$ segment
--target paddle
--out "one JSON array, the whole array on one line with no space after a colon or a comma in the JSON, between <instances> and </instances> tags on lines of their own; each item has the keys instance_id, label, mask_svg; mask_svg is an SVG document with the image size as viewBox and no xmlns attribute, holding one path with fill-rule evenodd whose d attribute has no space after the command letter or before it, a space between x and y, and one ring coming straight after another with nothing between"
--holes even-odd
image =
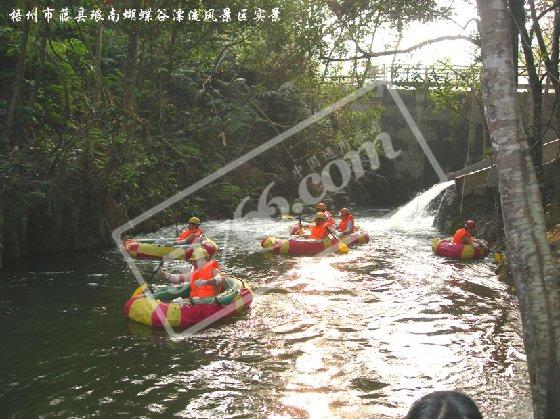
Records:
<instances>
[{"instance_id":1,"label":"paddle","mask_svg":"<svg viewBox=\"0 0 560 419\"><path fill-rule=\"evenodd\" d=\"M495 250L495 244L491 246L486 240L482 239L476 239L476 241L478 245L478 247L486 247L488 250L489 254L491 254L494 258L498 265L502 265L505 264L506 259L503 253L498 250Z\"/></svg>"},{"instance_id":2,"label":"paddle","mask_svg":"<svg viewBox=\"0 0 560 419\"><path fill-rule=\"evenodd\" d=\"M345 254L349 252L349 247L342 240L341 235L340 235L334 230L330 227L326 227L326 228L331 235L337 240L338 240L338 252Z\"/></svg>"},{"instance_id":3,"label":"paddle","mask_svg":"<svg viewBox=\"0 0 560 419\"><path fill-rule=\"evenodd\" d=\"M145 239L135 239L137 242L145 244L153 244L159 246L167 247L180 248L184 249L186 248L190 248L199 245L199 243L187 243L179 244L174 240L176 239L165 239L168 241L165 243L157 243L155 242L161 239L153 239L147 238Z\"/></svg>"},{"instance_id":4,"label":"paddle","mask_svg":"<svg viewBox=\"0 0 560 419\"><path fill-rule=\"evenodd\" d=\"M155 243L159 238L140 238L136 239L133 239L139 243ZM165 239L169 242L175 241L174 240L174 239Z\"/></svg>"},{"instance_id":5,"label":"paddle","mask_svg":"<svg viewBox=\"0 0 560 419\"><path fill-rule=\"evenodd\" d=\"M145 284L139 287L134 291L133 296L135 296L143 292L147 288L152 292L154 291L153 290L151 286L151 283L155 275L163 265L164 263L164 259L161 259L163 260L159 261L155 268L148 279Z\"/></svg>"},{"instance_id":6,"label":"paddle","mask_svg":"<svg viewBox=\"0 0 560 419\"><path fill-rule=\"evenodd\" d=\"M495 244L491 246L486 240L482 239L475 239L479 247L487 247L489 255L492 255L495 261L498 265L494 272L498 275L507 265L507 260L505 255L500 250L494 250Z\"/></svg>"},{"instance_id":7,"label":"paddle","mask_svg":"<svg viewBox=\"0 0 560 419\"><path fill-rule=\"evenodd\" d=\"M503 253L498 251L493 253L494 259L498 265L498 266L494 272L499 273L507 264L507 260Z\"/></svg>"}]
</instances>

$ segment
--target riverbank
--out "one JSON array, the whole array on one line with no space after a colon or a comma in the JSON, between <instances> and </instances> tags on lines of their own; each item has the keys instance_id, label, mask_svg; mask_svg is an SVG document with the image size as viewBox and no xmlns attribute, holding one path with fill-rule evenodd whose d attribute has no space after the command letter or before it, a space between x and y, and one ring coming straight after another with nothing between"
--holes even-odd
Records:
<instances>
[{"instance_id":1,"label":"riverbank","mask_svg":"<svg viewBox=\"0 0 560 419\"><path fill-rule=\"evenodd\" d=\"M164 187L157 186L157 179L149 186L142 188L136 185L132 192L113 198L99 185L100 179L86 181L82 175L78 178L56 178L47 192L35 194L33 199L28 198L32 192L22 185L22 190L10 189L3 191L0 209L0 269L7 264L40 253L69 250L80 250L89 251L113 246L111 232L131 219L176 193L179 189L171 188L180 181L171 179ZM255 209L261 193L271 175L267 175L255 167L244 167L245 178L239 175L240 169L234 171L230 177L236 184L217 183L206 187L198 193L151 217L126 233L132 235L152 233L166 226L176 226L180 229L184 228L189 217L195 215L202 219L203 224L211 220L232 218L239 203L246 197L250 198L242 215ZM385 208L398 206L407 201L419 185L412 179L396 172L390 159L379 155L380 165L376 171L368 171L359 178L353 177L344 190L336 194L328 193L323 198L334 211L344 206ZM292 205L296 200L292 193L298 190L297 179L292 175L277 181L272 194L284 197ZM313 204L304 208L310 218L315 211ZM247 172L252 173L256 178L247 179ZM20 195L20 202L13 197ZM322 191L312 191L318 195ZM189 184L180 184L186 188Z\"/></svg>"},{"instance_id":2,"label":"riverbank","mask_svg":"<svg viewBox=\"0 0 560 419\"><path fill-rule=\"evenodd\" d=\"M477 224L476 237L482 238L488 242L493 251L507 254L507 249L503 226L498 190L494 187L480 187L476 193L471 193L462 197L456 182L447 188L430 203L429 208L435 214L433 226L446 236L452 236L456 230L462 226L467 219L473 219ZM545 217L547 225L548 240L556 260L560 265L560 209L552 204L553 185L547 185L544 190L544 199L550 203L545 204ZM507 258L498 261L501 278L507 275Z\"/></svg>"},{"instance_id":3,"label":"riverbank","mask_svg":"<svg viewBox=\"0 0 560 419\"><path fill-rule=\"evenodd\" d=\"M430 205L430 209L436 212L434 220L434 227L436 228L447 236L452 236L458 228L462 227L466 220L471 219L477 223L476 236L485 240L492 246L501 249L504 245L504 236L499 197L495 188L483 188L478 193L466 195L462 197L455 183L442 192Z\"/></svg>"}]
</instances>

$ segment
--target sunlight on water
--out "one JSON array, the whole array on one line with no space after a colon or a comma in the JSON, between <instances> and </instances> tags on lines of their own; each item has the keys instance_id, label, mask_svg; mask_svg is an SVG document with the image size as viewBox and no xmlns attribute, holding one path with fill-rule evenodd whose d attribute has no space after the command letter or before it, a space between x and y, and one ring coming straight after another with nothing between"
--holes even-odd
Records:
<instances>
[{"instance_id":1,"label":"sunlight on water","mask_svg":"<svg viewBox=\"0 0 560 419\"><path fill-rule=\"evenodd\" d=\"M7 342L3 355L10 354L10 362L2 362L3 405L6 415L45 416L100 415L206 417L241 416L278 417L365 417L396 418L404 415L414 400L432 390L461 389L474 398L487 418L530 417L530 401L517 301L510 288L495 277L491 260L465 264L436 257L431 253L430 240L437 232L429 225L432 216L424 211L429 201L446 187L443 183L427 191L389 217L381 211L357 212L357 223L371 234L370 243L352 248L348 254L317 257L284 257L263 253L259 240L268 235L287 236L293 221L247 220L220 221L205 222L206 232L222 246L217 257L226 274L240 277L265 294L256 297L250 311L234 319L213 326L183 342L171 342L165 334L122 319L122 305L135 287L134 280L115 251L33 260L26 272L14 273L0 300L6 320L0 336ZM159 231L155 236L175 234L172 227ZM141 262L141 269L152 270L154 262ZM28 302L25 306L17 303L23 298Z\"/></svg>"}]
</instances>

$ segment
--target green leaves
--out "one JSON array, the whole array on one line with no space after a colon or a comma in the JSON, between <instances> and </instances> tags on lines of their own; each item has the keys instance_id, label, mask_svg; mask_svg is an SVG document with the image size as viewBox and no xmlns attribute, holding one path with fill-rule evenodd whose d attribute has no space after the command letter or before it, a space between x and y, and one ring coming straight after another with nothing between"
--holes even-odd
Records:
<instances>
[{"instance_id":1,"label":"green leaves","mask_svg":"<svg viewBox=\"0 0 560 419\"><path fill-rule=\"evenodd\" d=\"M6 195L1 198L36 205L40 199L53 200L88 208L108 199L123 204L130 214L136 214L196 181L310 116L348 93L348 86L321 78L325 67L319 57L333 47L334 53L344 55L351 39L365 40L374 31L374 17L379 15L379 22L404 22L433 19L446 13L435 1L367 0L337 2L277 0L221 1L212 2L213 8L231 7L231 11L280 8L280 21L259 24L251 20L246 23L214 24L192 22L140 25L127 23L105 24L100 32L97 24L51 24L47 39L41 25L32 25L15 134L22 150L9 149L0 161L0 175ZM196 203L197 212L208 212L211 206L224 217L241 196L250 195L269 180L290 181L295 164L302 166L306 159L341 145L357 145L370 130L372 121L380 118L380 108L368 105L359 108L345 107L252 162L252 178L243 173L218 186ZM21 28L0 24L0 81L4 87L13 85L20 45ZM8 87L0 92L0 112L7 108L12 91ZM128 87L132 93L130 108L123 109L124 93ZM168 10L179 6L169 0L161 0L157 5ZM130 35L136 36L136 53L129 49ZM31 94L36 87L38 95L33 107L29 106ZM210 6L198 1L189 3L189 8ZM39 179L48 183L47 193L38 186ZM45 45L44 64L40 58L39 45ZM97 5L86 0L86 9ZM131 72L125 82L126 70Z\"/></svg>"}]
</instances>

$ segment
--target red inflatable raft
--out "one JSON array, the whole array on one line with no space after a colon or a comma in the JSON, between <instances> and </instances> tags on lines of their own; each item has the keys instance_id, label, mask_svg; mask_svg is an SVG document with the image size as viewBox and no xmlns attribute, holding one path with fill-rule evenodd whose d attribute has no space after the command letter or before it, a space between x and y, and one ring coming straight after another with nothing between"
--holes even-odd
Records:
<instances>
[{"instance_id":1,"label":"red inflatable raft","mask_svg":"<svg viewBox=\"0 0 560 419\"><path fill-rule=\"evenodd\" d=\"M299 237L293 237L286 239L281 239L271 236L262 240L261 244L265 251L270 251L275 254L284 254L296 256L300 255L307 256L313 256L325 251L328 249L333 252L339 250L340 240L329 238L321 240L316 240ZM366 243L370 240L367 232L357 231L357 232L341 237L341 242L349 246Z\"/></svg>"},{"instance_id":2,"label":"red inflatable raft","mask_svg":"<svg viewBox=\"0 0 560 419\"><path fill-rule=\"evenodd\" d=\"M203 298L189 298L189 283L178 286L170 286L155 292L149 297L143 293L143 289L138 289L124 305L124 315L131 320L155 327L162 327L166 320L170 327L181 328L189 327L219 313L220 318L233 316L249 308L253 298L253 294L250 288L241 280L234 278L229 278L226 282L225 289L215 297Z\"/></svg>"},{"instance_id":3,"label":"red inflatable raft","mask_svg":"<svg viewBox=\"0 0 560 419\"><path fill-rule=\"evenodd\" d=\"M480 246L476 246L460 244L453 244L451 238L445 239L433 239L432 246L433 251L436 255L466 261L480 259L489 254L489 249L486 244L482 243Z\"/></svg>"}]
</instances>

